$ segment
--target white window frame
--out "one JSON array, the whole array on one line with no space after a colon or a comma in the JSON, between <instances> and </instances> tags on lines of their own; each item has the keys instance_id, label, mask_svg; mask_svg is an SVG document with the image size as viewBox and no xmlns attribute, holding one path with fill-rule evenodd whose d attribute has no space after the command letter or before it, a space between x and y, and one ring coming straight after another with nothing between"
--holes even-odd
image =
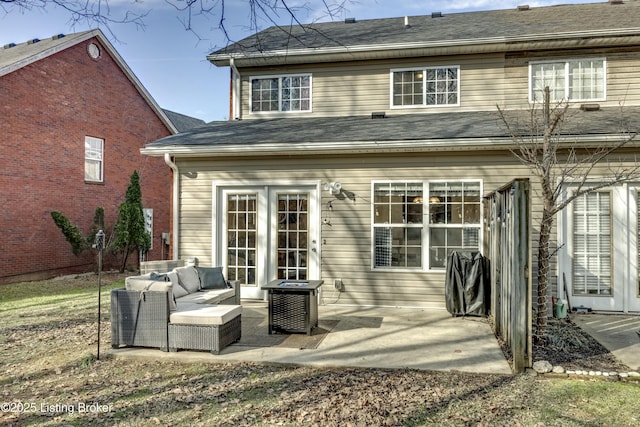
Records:
<instances>
[{"instance_id":1,"label":"white window frame","mask_svg":"<svg viewBox=\"0 0 640 427\"><path fill-rule=\"evenodd\" d=\"M444 65L440 66L433 66L401 68L391 69L390 72L390 109L431 108L458 107L461 105L460 97L461 77L460 65ZM427 92L426 75L428 70L438 70L441 69L455 69L457 74L456 97L457 103L429 104L427 102ZM422 98L423 102L421 104L399 105L394 105L394 73L408 72L410 71L422 72Z\"/></svg>"},{"instance_id":2,"label":"white window frame","mask_svg":"<svg viewBox=\"0 0 640 427\"><path fill-rule=\"evenodd\" d=\"M84 179L88 182L104 182L104 139L89 136L85 136L85 156ZM89 165L96 166L97 164L97 171L90 170ZM91 176L92 172L97 172L98 176L96 177Z\"/></svg>"},{"instance_id":3,"label":"white window frame","mask_svg":"<svg viewBox=\"0 0 640 427\"><path fill-rule=\"evenodd\" d=\"M406 180L376 180L371 182L371 247L371 271L419 271L444 272L446 268L440 267L432 267L430 264L431 244L430 239L430 232L432 228L454 228L459 229L470 228L477 229L478 237L478 247L473 250L480 251L483 246L483 225L484 219L483 202L483 179L417 180L419 181L408 179ZM422 184L423 206L422 212L423 218L419 224L406 224L407 227L419 227L422 231L421 250L422 258L420 267L412 267L376 266L376 238L375 229L383 225L375 223L376 210L375 203L375 192L376 184ZM431 224L429 219L431 215L429 199L431 195L431 185L438 183L474 183L479 184L479 193L478 197L479 209L479 223ZM397 227L401 224L389 224Z\"/></svg>"},{"instance_id":4,"label":"white window frame","mask_svg":"<svg viewBox=\"0 0 640 427\"><path fill-rule=\"evenodd\" d=\"M586 57L584 58L560 59L555 60L533 61L529 62L529 102L532 103L536 102L541 104L542 100L535 99L534 80L534 67L546 64L555 64L563 66L564 70L564 88L559 87L555 88L551 88L551 102L559 102L563 101L572 102L606 101L607 95L607 61L605 57ZM570 73L570 66L581 61L602 61L602 97L584 98L569 98L571 88ZM556 91L564 92L561 100L553 96Z\"/></svg>"},{"instance_id":5,"label":"white window frame","mask_svg":"<svg viewBox=\"0 0 640 427\"><path fill-rule=\"evenodd\" d=\"M283 113L287 114L306 113L312 112L313 100L313 76L309 73L305 73L301 74L293 74L273 75L253 76L249 78L249 112L253 115L278 114ZM309 80L309 95L308 99L309 105L309 109L287 110L283 110L283 79L290 78L295 78L297 77L307 77ZM253 82L256 80L268 80L270 79L278 79L278 110L264 111L253 111Z\"/></svg>"}]
</instances>

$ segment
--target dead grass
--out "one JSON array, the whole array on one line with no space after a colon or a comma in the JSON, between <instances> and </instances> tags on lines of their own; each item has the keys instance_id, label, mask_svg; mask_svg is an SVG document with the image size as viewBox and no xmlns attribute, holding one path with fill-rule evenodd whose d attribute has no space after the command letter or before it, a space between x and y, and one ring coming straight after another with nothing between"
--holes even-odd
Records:
<instances>
[{"instance_id":1,"label":"dead grass","mask_svg":"<svg viewBox=\"0 0 640 427\"><path fill-rule=\"evenodd\" d=\"M347 426L421 425L454 426L468 425L489 426L628 426L637 425L640 411L640 387L634 383L559 379L545 380L525 375L509 376L379 369L322 369L307 367L288 367L250 363L216 364L187 364L163 361L138 361L95 357L97 346L97 276L19 284L0 287L0 425L26 425L193 426L249 426L254 425L317 426ZM122 285L122 275L103 275L101 350L110 348L109 290Z\"/></svg>"}]
</instances>

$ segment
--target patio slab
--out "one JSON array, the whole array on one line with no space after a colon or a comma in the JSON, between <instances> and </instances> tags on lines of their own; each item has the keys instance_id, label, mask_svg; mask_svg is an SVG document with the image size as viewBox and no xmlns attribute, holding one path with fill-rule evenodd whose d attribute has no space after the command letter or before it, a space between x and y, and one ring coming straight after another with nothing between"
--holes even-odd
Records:
<instances>
[{"instance_id":1,"label":"patio slab","mask_svg":"<svg viewBox=\"0 0 640 427\"><path fill-rule=\"evenodd\" d=\"M570 317L578 326L593 337L612 353L619 360L626 365L633 371L640 372L640 338L637 331L640 331L640 315L588 313L584 314L574 314Z\"/></svg>"},{"instance_id":2,"label":"patio slab","mask_svg":"<svg viewBox=\"0 0 640 427\"><path fill-rule=\"evenodd\" d=\"M486 319L474 317L452 317L446 310L413 308L391 308L320 305L318 318L332 321L333 327L315 348L290 348L278 346L249 347L245 345L230 345L217 356L206 352L184 351L173 353L152 349L130 348L112 350L108 353L116 357L164 358L188 361L219 362L248 361L266 363L277 363L326 367L404 368L424 370L469 372L499 374L511 374L511 369L497 342ZM264 301L243 300L243 317L267 316L267 305Z\"/></svg>"}]
</instances>

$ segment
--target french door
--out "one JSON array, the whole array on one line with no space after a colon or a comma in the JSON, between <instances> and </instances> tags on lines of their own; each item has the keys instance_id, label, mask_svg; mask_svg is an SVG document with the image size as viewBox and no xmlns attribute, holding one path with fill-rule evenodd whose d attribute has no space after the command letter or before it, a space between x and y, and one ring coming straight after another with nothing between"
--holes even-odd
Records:
<instances>
[{"instance_id":1,"label":"french door","mask_svg":"<svg viewBox=\"0 0 640 427\"><path fill-rule=\"evenodd\" d=\"M565 278L572 306L582 306L604 311L635 312L640 311L640 252L639 237L640 205L639 188L627 185L620 185L577 197L563 212L560 230L561 243L566 243L559 255L559 286Z\"/></svg>"},{"instance_id":2,"label":"french door","mask_svg":"<svg viewBox=\"0 0 640 427\"><path fill-rule=\"evenodd\" d=\"M316 185L290 185L234 186L219 186L217 194L219 226L216 234L220 237L214 247L217 251L219 260L225 268L227 277L241 282L241 298L264 299L264 293L259 287L276 278L306 280L319 278L319 235L317 189Z\"/></svg>"}]
</instances>

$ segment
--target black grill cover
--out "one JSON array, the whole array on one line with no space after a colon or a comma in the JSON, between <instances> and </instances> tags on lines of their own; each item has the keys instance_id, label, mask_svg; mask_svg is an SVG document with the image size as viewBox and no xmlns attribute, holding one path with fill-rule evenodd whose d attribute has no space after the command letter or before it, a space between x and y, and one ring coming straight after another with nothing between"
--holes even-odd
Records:
<instances>
[{"instance_id":1,"label":"black grill cover","mask_svg":"<svg viewBox=\"0 0 640 427\"><path fill-rule=\"evenodd\" d=\"M463 316L467 315L478 316L487 316L489 308L489 296L490 290L488 262L479 252L460 252L454 251L449 256L447 262L445 289L446 308L454 316Z\"/></svg>"}]
</instances>

